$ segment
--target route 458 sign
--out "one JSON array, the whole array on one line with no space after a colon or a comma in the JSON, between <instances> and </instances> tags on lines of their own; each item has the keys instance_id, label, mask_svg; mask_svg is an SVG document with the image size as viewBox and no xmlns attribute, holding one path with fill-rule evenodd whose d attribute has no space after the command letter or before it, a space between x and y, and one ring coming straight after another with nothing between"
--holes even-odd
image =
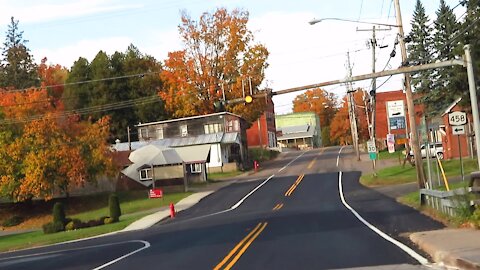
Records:
<instances>
[{"instance_id":1,"label":"route 458 sign","mask_svg":"<svg viewBox=\"0 0 480 270\"><path fill-rule=\"evenodd\" d=\"M457 111L455 112L449 113L448 117L450 126L454 126L465 125L467 122L467 116L465 112Z\"/></svg>"}]
</instances>

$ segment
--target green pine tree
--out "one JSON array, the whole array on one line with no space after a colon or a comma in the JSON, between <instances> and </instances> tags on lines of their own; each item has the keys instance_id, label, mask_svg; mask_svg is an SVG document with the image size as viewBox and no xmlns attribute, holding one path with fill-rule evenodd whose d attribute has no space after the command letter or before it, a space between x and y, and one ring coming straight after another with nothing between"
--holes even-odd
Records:
<instances>
[{"instance_id":1,"label":"green pine tree","mask_svg":"<svg viewBox=\"0 0 480 270\"><path fill-rule=\"evenodd\" d=\"M28 41L23 39L23 31L18 30L18 25L19 21L11 17L11 22L6 33L5 43L3 43L1 64L0 65L0 87L7 88L22 89L39 85L40 82L37 69L37 65L34 63L34 59L26 45Z\"/></svg>"},{"instance_id":2,"label":"green pine tree","mask_svg":"<svg viewBox=\"0 0 480 270\"><path fill-rule=\"evenodd\" d=\"M449 40L454 37L459 28L455 15L452 9L446 4L444 0L440 0L440 5L436 13L437 17L434 23L434 28L435 32L433 37L435 54L435 59L441 61L450 60L455 58L455 52L454 50L459 44L458 40L450 42ZM435 70L434 88L428 93L432 106L430 106L432 113L438 113L450 104L460 95L458 89L451 86L451 82L454 76L455 71L455 67L452 66Z\"/></svg>"},{"instance_id":3,"label":"green pine tree","mask_svg":"<svg viewBox=\"0 0 480 270\"><path fill-rule=\"evenodd\" d=\"M420 0L417 0L411 23L412 29L409 35L411 38L411 42L407 45L408 55L408 62L413 65L424 64L431 62L432 58L433 45L432 30L430 25L428 16L426 14L425 9ZM433 70L426 70L412 74L412 85L415 91L421 95L421 99L416 101L427 104L427 112L429 112L433 109L429 107L430 103L430 98L429 93L433 87L432 78L433 74Z\"/></svg>"}]
</instances>

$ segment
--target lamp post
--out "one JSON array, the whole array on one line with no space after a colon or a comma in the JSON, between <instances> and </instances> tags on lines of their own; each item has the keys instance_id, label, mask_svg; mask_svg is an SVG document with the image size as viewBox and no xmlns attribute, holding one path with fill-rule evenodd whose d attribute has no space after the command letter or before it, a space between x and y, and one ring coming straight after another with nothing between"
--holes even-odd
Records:
<instances>
[{"instance_id":1,"label":"lamp post","mask_svg":"<svg viewBox=\"0 0 480 270\"><path fill-rule=\"evenodd\" d=\"M410 75L405 72L405 92L409 117L411 135L411 139L412 149L414 154L415 164L417 175L417 179L419 188L425 188L425 179L422 161L419 147L418 136L415 118L415 109L413 101L413 96L411 88L410 79ZM368 22L355 20L336 18L330 18L314 19L308 23L312 25L320 22L328 20L351 22L365 24L385 26L391 27L395 27L399 29L399 42L401 50L402 60L402 66L405 64L407 59L403 28L399 2L398 0L394 0L397 15L396 20L397 25L389 24L372 22ZM373 134L376 131L372 130ZM374 125L372 122L372 128Z\"/></svg>"}]
</instances>

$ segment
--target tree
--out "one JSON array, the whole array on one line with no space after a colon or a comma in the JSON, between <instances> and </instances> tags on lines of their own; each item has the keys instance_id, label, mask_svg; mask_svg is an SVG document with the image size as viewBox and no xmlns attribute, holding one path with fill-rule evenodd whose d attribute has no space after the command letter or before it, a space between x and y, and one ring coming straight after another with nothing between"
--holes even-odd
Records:
<instances>
[{"instance_id":1,"label":"tree","mask_svg":"<svg viewBox=\"0 0 480 270\"><path fill-rule=\"evenodd\" d=\"M425 12L425 9L420 0L417 0L411 23L412 29L409 35L411 42L407 45L408 53L408 60L410 64L423 64L428 63L431 61L433 50L432 28L429 24L429 19ZM419 94L420 98L419 102L427 104L427 111L429 112L438 110L432 102L429 92L432 90L433 86L432 80L433 74L432 70L418 71L412 75L412 85L417 93Z\"/></svg>"},{"instance_id":2,"label":"tree","mask_svg":"<svg viewBox=\"0 0 480 270\"><path fill-rule=\"evenodd\" d=\"M341 105L341 106L333 118L332 123L330 127L330 139L336 143L342 145L351 144L352 142L351 132L350 125L347 97L345 96Z\"/></svg>"},{"instance_id":3,"label":"tree","mask_svg":"<svg viewBox=\"0 0 480 270\"><path fill-rule=\"evenodd\" d=\"M68 70L60 65L47 65L47 59L46 57L41 60L41 63L38 68L38 74L41 81L40 87L47 88L48 94L53 97L57 103L62 96L64 89L64 85L66 81L68 74Z\"/></svg>"},{"instance_id":4,"label":"tree","mask_svg":"<svg viewBox=\"0 0 480 270\"><path fill-rule=\"evenodd\" d=\"M9 88L22 89L39 85L37 67L29 50L26 46L27 40L23 40L23 31L19 31L18 26L19 21L11 17L11 22L6 33L6 38L2 50L2 58L0 68L0 87Z\"/></svg>"},{"instance_id":5,"label":"tree","mask_svg":"<svg viewBox=\"0 0 480 270\"><path fill-rule=\"evenodd\" d=\"M35 197L41 197L47 200L60 192L68 195L71 185L80 186L88 182L95 182L97 175L111 172L112 164L111 159L108 153L110 146L107 141L109 128L108 119L103 118L94 123L87 121L80 122L78 117L68 117L63 114L63 105L54 107L45 89L33 89L23 92L0 92L0 105L3 110L4 121L0 123L0 142L2 146L0 150L0 195L19 201L30 200Z\"/></svg>"},{"instance_id":6,"label":"tree","mask_svg":"<svg viewBox=\"0 0 480 270\"><path fill-rule=\"evenodd\" d=\"M455 35L458 30L459 25L456 20L456 17L452 9L446 4L444 0L440 0L440 5L436 13L437 17L434 23L434 27L435 31L433 37L436 60L443 61L455 58L455 49L459 44L458 40L453 42L448 41ZM459 89L453 88L451 86L451 82L454 76L455 67L447 67L438 69L434 72L435 76L433 80L433 88L427 93L430 103L428 104L429 110L432 114L436 114L453 102L459 95ZM463 67L461 67L462 71L465 72Z\"/></svg>"},{"instance_id":7,"label":"tree","mask_svg":"<svg viewBox=\"0 0 480 270\"><path fill-rule=\"evenodd\" d=\"M89 115L83 116L83 120L91 117L95 121L108 114L111 120L110 131L112 141L116 139L127 140L127 126L131 127L139 122L163 120L165 116L163 102L157 93L162 86L162 81L158 75L163 67L151 56L142 54L135 46L130 45L125 53L117 52L110 56L101 50L90 63L84 58L79 58L72 67L67 82L71 84L66 87L63 98L66 102L68 109L73 110L83 109L95 106L102 106L113 103L129 103L124 106L119 106L114 110L104 111ZM134 100L151 97L146 101L138 102Z\"/></svg>"},{"instance_id":8,"label":"tree","mask_svg":"<svg viewBox=\"0 0 480 270\"><path fill-rule=\"evenodd\" d=\"M169 53L162 75L165 85L164 90L159 93L165 102L165 109L175 117L181 117L213 113L214 103L222 98L224 92L227 101L243 97L243 93L258 93L260 84L264 81L267 64L268 50L262 45L253 43L254 38L252 32L247 27L249 16L248 12L236 9L229 13L225 8L219 8L213 13L204 13L198 21L193 20L183 11L179 31L184 44L184 50ZM264 109L265 103L263 99L254 99L253 103L246 105L242 103L227 104L226 110L240 115L250 121L256 120Z\"/></svg>"},{"instance_id":9,"label":"tree","mask_svg":"<svg viewBox=\"0 0 480 270\"><path fill-rule=\"evenodd\" d=\"M323 144L327 146L331 145L330 136L330 126L333 118L337 110L337 100L335 95L324 90L320 88L309 90L304 93L297 95L293 101L293 112L304 112L313 111L319 116L322 135Z\"/></svg>"}]
</instances>

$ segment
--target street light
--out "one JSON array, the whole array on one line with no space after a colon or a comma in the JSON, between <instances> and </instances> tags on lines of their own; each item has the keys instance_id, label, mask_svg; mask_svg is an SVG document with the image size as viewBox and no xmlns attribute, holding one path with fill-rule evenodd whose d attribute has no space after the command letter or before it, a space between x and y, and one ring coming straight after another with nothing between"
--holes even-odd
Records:
<instances>
[{"instance_id":1,"label":"street light","mask_svg":"<svg viewBox=\"0 0 480 270\"><path fill-rule=\"evenodd\" d=\"M310 25L315 25L313 24L319 23L323 21L331 20L340 21L351 22L365 24L376 25L392 27L399 27L399 25L387 24L383 23L369 22L355 20L336 18L323 18L319 19L314 19L310 21L309 22Z\"/></svg>"}]
</instances>

